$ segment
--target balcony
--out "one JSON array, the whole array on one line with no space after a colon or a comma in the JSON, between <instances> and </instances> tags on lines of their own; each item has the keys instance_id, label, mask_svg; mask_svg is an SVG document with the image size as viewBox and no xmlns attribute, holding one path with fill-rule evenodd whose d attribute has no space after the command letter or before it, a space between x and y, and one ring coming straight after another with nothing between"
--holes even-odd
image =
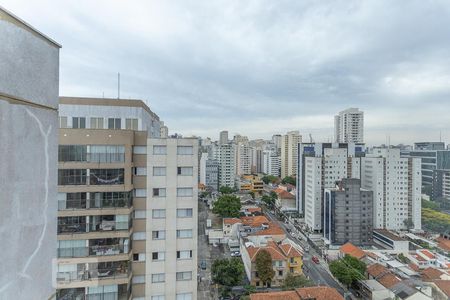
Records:
<instances>
[{"instance_id":1,"label":"balcony","mask_svg":"<svg viewBox=\"0 0 450 300\"><path fill-rule=\"evenodd\" d=\"M128 300L130 295L130 290L127 290L127 284L121 284L117 286L116 291L101 291L105 289L101 285L95 288L96 293L91 293L87 294L84 288L79 288L61 289L57 291L56 299L59 300Z\"/></svg>"},{"instance_id":2,"label":"balcony","mask_svg":"<svg viewBox=\"0 0 450 300\"><path fill-rule=\"evenodd\" d=\"M58 234L77 234L93 232L102 232L113 231L128 230L131 228L132 224L131 220L125 221L116 221L120 215L109 215L105 216L76 217L58 217ZM89 218L89 223L86 222L87 218Z\"/></svg>"},{"instance_id":3,"label":"balcony","mask_svg":"<svg viewBox=\"0 0 450 300\"><path fill-rule=\"evenodd\" d=\"M80 264L76 265L77 271L63 271L57 272L57 283L68 283L84 281L110 279L115 279L128 278L131 273L131 264L127 261L121 261L117 262L99 263L89 264ZM88 265L87 269L86 265Z\"/></svg>"},{"instance_id":4,"label":"balcony","mask_svg":"<svg viewBox=\"0 0 450 300\"><path fill-rule=\"evenodd\" d=\"M124 254L129 254L131 247L128 239L112 238L113 239L95 240L89 240L90 247L80 247L62 248L58 248L58 258L75 258L93 256L104 256Z\"/></svg>"},{"instance_id":5,"label":"balcony","mask_svg":"<svg viewBox=\"0 0 450 300\"><path fill-rule=\"evenodd\" d=\"M117 199L85 200L87 199L81 200L74 200L70 201L66 200L58 200L58 211L69 210L100 209L123 208L127 208L131 207L132 203L131 199Z\"/></svg>"}]
</instances>

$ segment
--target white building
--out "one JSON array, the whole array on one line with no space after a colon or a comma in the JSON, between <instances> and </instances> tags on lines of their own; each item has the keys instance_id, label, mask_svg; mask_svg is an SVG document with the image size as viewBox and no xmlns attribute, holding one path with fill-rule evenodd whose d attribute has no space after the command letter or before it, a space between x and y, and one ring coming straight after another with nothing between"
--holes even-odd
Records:
<instances>
[{"instance_id":1,"label":"white building","mask_svg":"<svg viewBox=\"0 0 450 300\"><path fill-rule=\"evenodd\" d=\"M263 173L279 177L280 175L280 167L281 163L280 156L278 155L276 150L275 150L269 149L271 150L264 150L263 153Z\"/></svg>"},{"instance_id":2,"label":"white building","mask_svg":"<svg viewBox=\"0 0 450 300\"><path fill-rule=\"evenodd\" d=\"M325 188L334 188L336 182L344 178L360 178L360 172L361 160L360 156L364 155L364 145L346 144L314 143L312 144L300 144L299 171L299 175L297 179L297 207L300 212L304 211L306 225L311 230L319 233L322 229L322 214L323 192Z\"/></svg>"},{"instance_id":3,"label":"white building","mask_svg":"<svg viewBox=\"0 0 450 300\"><path fill-rule=\"evenodd\" d=\"M364 113L357 108L349 108L349 109L339 112L339 114L335 116L335 142L342 143L364 143Z\"/></svg>"},{"instance_id":4,"label":"white building","mask_svg":"<svg viewBox=\"0 0 450 300\"><path fill-rule=\"evenodd\" d=\"M208 153L204 152L202 152L200 157L199 172L199 183L204 184L206 184L206 162L208 158Z\"/></svg>"},{"instance_id":5,"label":"white building","mask_svg":"<svg viewBox=\"0 0 450 300\"><path fill-rule=\"evenodd\" d=\"M252 173L253 155L252 147L249 146L248 143L243 142L239 142L236 146L236 175L241 176L241 175L250 174Z\"/></svg>"},{"instance_id":6,"label":"white building","mask_svg":"<svg viewBox=\"0 0 450 300\"><path fill-rule=\"evenodd\" d=\"M412 158L400 157L400 149L376 148L362 160L362 187L373 191L374 205L374 228L383 228L393 230L407 229L407 222L415 229L421 229L421 163L420 158Z\"/></svg>"},{"instance_id":7,"label":"white building","mask_svg":"<svg viewBox=\"0 0 450 300\"><path fill-rule=\"evenodd\" d=\"M292 131L282 136L281 145L281 177L283 178L287 176L293 176L297 175L298 143L302 143L302 138L298 131Z\"/></svg>"},{"instance_id":8,"label":"white building","mask_svg":"<svg viewBox=\"0 0 450 300\"><path fill-rule=\"evenodd\" d=\"M213 146L213 158L219 162L219 187L224 186L235 187L235 167L236 169L235 160L235 145L231 143L227 144L221 144Z\"/></svg>"},{"instance_id":9,"label":"white building","mask_svg":"<svg viewBox=\"0 0 450 300\"><path fill-rule=\"evenodd\" d=\"M183 139L149 139L147 151L147 168L148 172L147 181L147 200L146 219L147 217L145 252L141 253L146 261L146 275L142 278L133 278L133 280L145 280L145 299L197 299L197 224L198 190L197 183L198 161L198 143L196 138L185 138ZM140 238L140 232L134 232L134 236Z\"/></svg>"},{"instance_id":10,"label":"white building","mask_svg":"<svg viewBox=\"0 0 450 300\"><path fill-rule=\"evenodd\" d=\"M220 133L219 144L227 144L229 142L228 137L228 131L221 131Z\"/></svg>"}]
</instances>

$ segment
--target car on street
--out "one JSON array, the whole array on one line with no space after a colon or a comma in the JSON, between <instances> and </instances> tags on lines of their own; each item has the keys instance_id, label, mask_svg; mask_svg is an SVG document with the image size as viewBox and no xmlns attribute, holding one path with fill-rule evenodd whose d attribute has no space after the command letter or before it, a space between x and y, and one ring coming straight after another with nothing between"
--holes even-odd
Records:
<instances>
[{"instance_id":1,"label":"car on street","mask_svg":"<svg viewBox=\"0 0 450 300\"><path fill-rule=\"evenodd\" d=\"M233 257L240 257L241 255L242 254L238 251L234 251L236 252L232 252L231 255Z\"/></svg>"},{"instance_id":2,"label":"car on street","mask_svg":"<svg viewBox=\"0 0 450 300\"><path fill-rule=\"evenodd\" d=\"M317 256L312 256L312 259L311 259L314 263L319 264L319 260Z\"/></svg>"},{"instance_id":3,"label":"car on street","mask_svg":"<svg viewBox=\"0 0 450 300\"><path fill-rule=\"evenodd\" d=\"M204 260L202 260L200 264L200 268L203 270L206 270L207 266L206 261Z\"/></svg>"}]
</instances>

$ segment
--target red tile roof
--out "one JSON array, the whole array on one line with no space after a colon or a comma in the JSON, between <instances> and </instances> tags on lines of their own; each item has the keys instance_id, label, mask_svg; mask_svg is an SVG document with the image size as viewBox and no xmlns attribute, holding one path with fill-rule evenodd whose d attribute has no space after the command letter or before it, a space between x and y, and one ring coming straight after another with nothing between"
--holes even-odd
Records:
<instances>
[{"instance_id":1,"label":"red tile roof","mask_svg":"<svg viewBox=\"0 0 450 300\"><path fill-rule=\"evenodd\" d=\"M430 252L430 251L424 249L424 250L419 251L424 255L430 259L435 259L435 255Z\"/></svg>"},{"instance_id":2,"label":"red tile roof","mask_svg":"<svg viewBox=\"0 0 450 300\"><path fill-rule=\"evenodd\" d=\"M271 256L273 261L274 260L286 260L286 256L284 254L278 247L276 243L272 241L269 241L267 245L268 246L258 247L253 247L251 246L246 248L249 254L250 258L252 262L255 261L257 253L258 253L262 250L266 250Z\"/></svg>"},{"instance_id":3,"label":"red tile roof","mask_svg":"<svg viewBox=\"0 0 450 300\"><path fill-rule=\"evenodd\" d=\"M302 253L301 253L290 244L280 244L279 247L288 258L294 257L298 257L302 255Z\"/></svg>"},{"instance_id":4,"label":"red tile roof","mask_svg":"<svg viewBox=\"0 0 450 300\"><path fill-rule=\"evenodd\" d=\"M280 191L282 192L278 193L278 198L283 199L295 199L295 196L290 193L286 191Z\"/></svg>"},{"instance_id":5,"label":"red tile roof","mask_svg":"<svg viewBox=\"0 0 450 300\"><path fill-rule=\"evenodd\" d=\"M389 289L390 288L400 282L401 282L401 279L391 273L387 273L386 275L382 275L377 281L385 287Z\"/></svg>"},{"instance_id":6,"label":"red tile roof","mask_svg":"<svg viewBox=\"0 0 450 300\"><path fill-rule=\"evenodd\" d=\"M439 247L446 251L450 251L450 240L440 237L435 240L438 242Z\"/></svg>"},{"instance_id":7,"label":"red tile roof","mask_svg":"<svg viewBox=\"0 0 450 300\"><path fill-rule=\"evenodd\" d=\"M384 273L389 272L389 270L385 267L382 265L378 263L374 263L376 264L369 265L367 268L366 272L371 276L375 278L376 278Z\"/></svg>"},{"instance_id":8,"label":"red tile roof","mask_svg":"<svg viewBox=\"0 0 450 300\"><path fill-rule=\"evenodd\" d=\"M249 216L247 217L242 217L240 218L243 224L243 225L248 226L255 227L259 227L263 224L265 224L269 223L269 220L264 216Z\"/></svg>"},{"instance_id":9,"label":"red tile roof","mask_svg":"<svg viewBox=\"0 0 450 300\"><path fill-rule=\"evenodd\" d=\"M450 280L435 280L434 282L438 288L450 298Z\"/></svg>"},{"instance_id":10,"label":"red tile roof","mask_svg":"<svg viewBox=\"0 0 450 300\"><path fill-rule=\"evenodd\" d=\"M327 300L343 300L344 298L338 293L336 289L330 287L322 286L315 287L300 288L293 291L272 292L264 293L259 293L251 294L250 297L251 300L300 300L304 299Z\"/></svg>"},{"instance_id":11,"label":"red tile roof","mask_svg":"<svg viewBox=\"0 0 450 300\"><path fill-rule=\"evenodd\" d=\"M285 232L278 224L271 222L268 223L269 228L261 230L251 234L252 235L285 235Z\"/></svg>"},{"instance_id":12,"label":"red tile roof","mask_svg":"<svg viewBox=\"0 0 450 300\"><path fill-rule=\"evenodd\" d=\"M238 218L224 218L223 221L224 224L232 224L230 225L234 224L239 223L242 221Z\"/></svg>"},{"instance_id":13,"label":"red tile roof","mask_svg":"<svg viewBox=\"0 0 450 300\"><path fill-rule=\"evenodd\" d=\"M347 243L340 247L340 252L344 254L347 254L354 257L358 259L362 259L366 255L364 251L359 248L348 242L349 243Z\"/></svg>"},{"instance_id":14,"label":"red tile roof","mask_svg":"<svg viewBox=\"0 0 450 300\"><path fill-rule=\"evenodd\" d=\"M430 281L438 279L441 279L441 275L442 275L445 273L435 268L429 267L422 271L422 279L425 281Z\"/></svg>"}]
</instances>

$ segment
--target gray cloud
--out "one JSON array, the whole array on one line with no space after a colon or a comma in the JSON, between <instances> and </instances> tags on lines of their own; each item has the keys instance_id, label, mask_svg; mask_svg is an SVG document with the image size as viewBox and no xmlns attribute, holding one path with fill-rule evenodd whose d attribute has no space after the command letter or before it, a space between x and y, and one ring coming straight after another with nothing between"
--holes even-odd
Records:
<instances>
[{"instance_id":1,"label":"gray cloud","mask_svg":"<svg viewBox=\"0 0 450 300\"><path fill-rule=\"evenodd\" d=\"M116 75L119 70L122 78L122 97L142 98L166 121L171 131L217 137L220 130L225 129L254 137L268 137L272 134L297 129L306 135L311 132L316 140L327 140L332 136L333 114L350 106L360 107L366 114L366 139L369 144L383 143L388 133L392 143L410 143L416 140L438 139L440 129L446 141L450 140L450 78L450 2L444 1L271 1L32 1L5 0L3 5L62 44L61 61L61 95L116 97Z\"/></svg>"}]
</instances>

